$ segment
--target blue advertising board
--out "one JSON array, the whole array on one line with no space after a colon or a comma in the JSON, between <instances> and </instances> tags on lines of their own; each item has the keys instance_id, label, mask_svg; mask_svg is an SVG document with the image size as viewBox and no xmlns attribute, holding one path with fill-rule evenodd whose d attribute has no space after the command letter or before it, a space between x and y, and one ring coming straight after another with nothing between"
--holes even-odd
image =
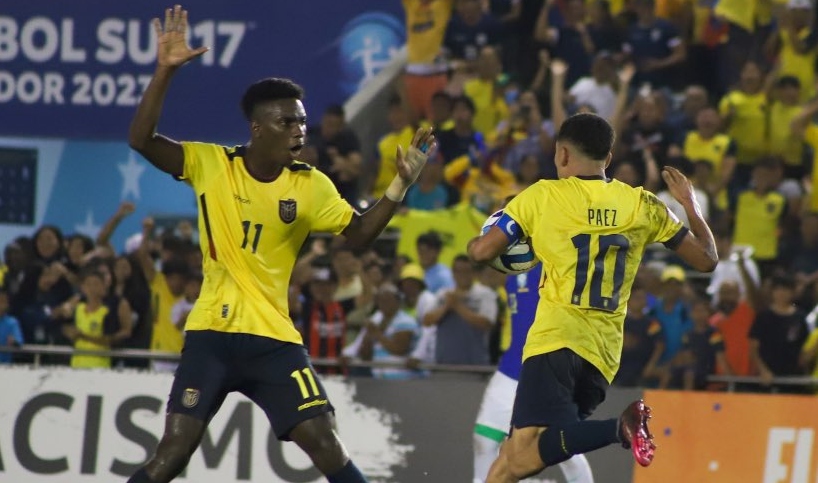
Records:
<instances>
[{"instance_id":1,"label":"blue advertising board","mask_svg":"<svg viewBox=\"0 0 818 483\"><path fill-rule=\"evenodd\" d=\"M238 143L246 138L247 128L238 106L241 96L248 84L265 77L290 77L307 89L306 108L314 121L327 105L343 102L385 65L405 41L401 2L397 0L313 1L189 0L184 6L189 12L191 46L210 46L210 51L179 70L170 88L160 124L161 131L176 138ZM150 0L142 2L23 0L4 3L0 16L0 136L19 136L125 140L131 115L154 70L157 38L150 19L163 16L164 9L173 3Z\"/></svg>"}]
</instances>

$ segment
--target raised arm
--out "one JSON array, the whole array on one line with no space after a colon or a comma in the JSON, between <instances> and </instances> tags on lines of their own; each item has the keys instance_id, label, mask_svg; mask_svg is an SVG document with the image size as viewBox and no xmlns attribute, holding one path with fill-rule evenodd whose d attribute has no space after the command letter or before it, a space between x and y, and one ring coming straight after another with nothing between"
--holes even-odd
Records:
<instances>
[{"instance_id":1,"label":"raised arm","mask_svg":"<svg viewBox=\"0 0 818 483\"><path fill-rule=\"evenodd\" d=\"M397 209L401 204L408 189L416 180L425 165L428 158L428 153L435 150L435 141L431 128L419 128L416 133L406 154L401 146L397 147L396 163L398 173L390 184L382 198L363 214L355 214L349 224L342 233L346 238L349 245L354 248L362 248L368 246L383 230Z\"/></svg>"},{"instance_id":2,"label":"raised arm","mask_svg":"<svg viewBox=\"0 0 818 483\"><path fill-rule=\"evenodd\" d=\"M154 220L149 217L143 220L142 239L139 247L136 252L136 257L145 278L149 284L152 282L156 275L156 270L152 259L149 252L149 249L153 233L154 225Z\"/></svg>"},{"instance_id":3,"label":"raised arm","mask_svg":"<svg viewBox=\"0 0 818 483\"><path fill-rule=\"evenodd\" d=\"M636 70L635 65L630 63L623 66L618 73L618 81L619 81L615 107L614 112L610 121L618 138L620 134L624 131L626 122L626 115L628 100L630 84L635 74Z\"/></svg>"},{"instance_id":4,"label":"raised arm","mask_svg":"<svg viewBox=\"0 0 818 483\"><path fill-rule=\"evenodd\" d=\"M186 34L188 24L186 11L177 5L172 9L166 9L164 24L158 19L153 19L153 26L156 32L158 41L157 50L157 66L153 77L141 99L131 123L129 131L129 145L160 170L173 175L182 176L184 161L184 154L181 144L156 132L157 127L166 93L176 69L207 51L207 47L192 49L187 45Z\"/></svg>"},{"instance_id":5,"label":"raised arm","mask_svg":"<svg viewBox=\"0 0 818 483\"><path fill-rule=\"evenodd\" d=\"M672 196L683 206L690 224L690 232L686 234L675 250L678 255L693 268L701 272L713 272L718 262L717 250L712 232L703 217L689 180L677 169L670 167L665 167L662 176L665 181Z\"/></svg>"},{"instance_id":6,"label":"raised arm","mask_svg":"<svg viewBox=\"0 0 818 483\"><path fill-rule=\"evenodd\" d=\"M550 64L552 77L551 86L551 98L552 120L554 126L555 132L558 132L562 123L567 119L567 114L564 103L565 93L565 78L568 70L568 66L562 59L554 59Z\"/></svg>"},{"instance_id":7,"label":"raised arm","mask_svg":"<svg viewBox=\"0 0 818 483\"><path fill-rule=\"evenodd\" d=\"M795 117L791 122L790 128L793 135L800 138L804 135L804 131L816 114L818 114L818 99L815 99L806 104L803 108Z\"/></svg>"},{"instance_id":8,"label":"raised arm","mask_svg":"<svg viewBox=\"0 0 818 483\"><path fill-rule=\"evenodd\" d=\"M122 220L135 211L135 205L131 202L122 202L116 212L104 225L100 231L95 242L97 246L106 246L109 244L110 238Z\"/></svg>"}]
</instances>

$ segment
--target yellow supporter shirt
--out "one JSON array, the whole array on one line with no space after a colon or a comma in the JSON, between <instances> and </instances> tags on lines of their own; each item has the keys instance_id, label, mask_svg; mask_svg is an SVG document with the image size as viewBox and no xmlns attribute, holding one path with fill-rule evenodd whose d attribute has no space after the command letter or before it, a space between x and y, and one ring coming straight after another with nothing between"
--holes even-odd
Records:
<instances>
[{"instance_id":1,"label":"yellow supporter shirt","mask_svg":"<svg viewBox=\"0 0 818 483\"><path fill-rule=\"evenodd\" d=\"M779 221L784 213L786 206L786 199L779 193L772 191L764 195L759 195L750 189L739 194L735 214L736 218L733 243L737 245L748 245L754 248L754 258L758 260L772 260L778 255L778 231Z\"/></svg>"},{"instance_id":2,"label":"yellow supporter shirt","mask_svg":"<svg viewBox=\"0 0 818 483\"><path fill-rule=\"evenodd\" d=\"M104 323L106 318L109 314L109 310L107 306L101 305L92 312L88 311L86 303L82 302L76 306L74 316L75 324L78 330L83 333L92 336L99 337L104 335ZM78 368L110 368L111 364L110 357L86 355L73 355L71 358L71 367ZM110 346L98 344L93 342L81 339L77 339L74 343L74 348L80 350L109 350Z\"/></svg>"},{"instance_id":3,"label":"yellow supporter shirt","mask_svg":"<svg viewBox=\"0 0 818 483\"><path fill-rule=\"evenodd\" d=\"M396 149L399 144L406 154L416 131L412 126L406 126L399 132L391 132L387 134L378 142L379 164L377 177L374 184L372 194L377 200L382 196L397 173L396 156Z\"/></svg>"},{"instance_id":4,"label":"yellow supporter shirt","mask_svg":"<svg viewBox=\"0 0 818 483\"><path fill-rule=\"evenodd\" d=\"M756 24L761 25L768 25L772 20L772 7L769 0L720 0L716 3L715 10L715 14L720 17L728 21L737 25L750 32L755 32Z\"/></svg>"},{"instance_id":5,"label":"yellow supporter shirt","mask_svg":"<svg viewBox=\"0 0 818 483\"><path fill-rule=\"evenodd\" d=\"M776 101L770 106L769 129L769 152L773 155L781 156L787 165L798 166L802 165L803 147L803 141L798 137L793 135L791 130L790 125L793 120L802 110L802 106L788 106Z\"/></svg>"},{"instance_id":6,"label":"yellow supporter shirt","mask_svg":"<svg viewBox=\"0 0 818 483\"><path fill-rule=\"evenodd\" d=\"M742 164L753 164L766 153L767 145L767 98L763 92L751 96L737 90L729 93L722 98L719 104L719 112L723 117L733 114L727 134L737 143L737 163Z\"/></svg>"},{"instance_id":7,"label":"yellow supporter shirt","mask_svg":"<svg viewBox=\"0 0 818 483\"><path fill-rule=\"evenodd\" d=\"M779 32L781 44L781 49L779 55L779 60L780 70L778 75L779 77L787 75L795 77L799 79L801 86L801 101L804 102L812 98L815 94L815 83L816 79L815 72L816 59L818 59L818 46L814 46L805 53L798 53L791 42L789 34L784 29ZM810 34L810 28L804 28L798 34L801 40L806 39Z\"/></svg>"},{"instance_id":8,"label":"yellow supporter shirt","mask_svg":"<svg viewBox=\"0 0 818 483\"><path fill-rule=\"evenodd\" d=\"M158 271L150 284L152 303L153 327L151 341L151 350L181 353L184 337L182 331L173 323L171 315L172 308L183 296L174 296L167 283L165 276Z\"/></svg>"},{"instance_id":9,"label":"yellow supporter shirt","mask_svg":"<svg viewBox=\"0 0 818 483\"><path fill-rule=\"evenodd\" d=\"M464 86L464 94L470 98L474 104L476 111L473 120L474 129L482 134L487 139L492 136L500 122L509 117L509 110L504 98L495 89L494 82L483 80L478 78L467 81Z\"/></svg>"},{"instance_id":10,"label":"yellow supporter shirt","mask_svg":"<svg viewBox=\"0 0 818 483\"><path fill-rule=\"evenodd\" d=\"M646 246L659 241L675 247L687 232L683 225L657 197L641 188L633 188L616 180L606 181L598 177L572 178L539 181L515 197L504 211L519 224L524 234L530 238L537 257L542 261L545 280L539 291L540 298L533 324L528 334L522 359L566 348L570 349L595 366L610 383L619 368L626 308L632 284Z\"/></svg>"},{"instance_id":11,"label":"yellow supporter shirt","mask_svg":"<svg viewBox=\"0 0 818 483\"><path fill-rule=\"evenodd\" d=\"M351 221L354 211L341 197L328 177L305 163L293 162L272 182L259 181L252 177L244 166L244 146L231 147L202 143L183 143L185 158L183 179L193 187L198 199L200 244L203 255L204 279L200 296L187 319L185 331L202 330L251 334L299 344L302 338L289 316L288 289L292 271L299 251L310 232L341 233Z\"/></svg>"},{"instance_id":12,"label":"yellow supporter shirt","mask_svg":"<svg viewBox=\"0 0 818 483\"><path fill-rule=\"evenodd\" d=\"M706 161L711 165L713 170L711 182L718 182L721 178L721 173L723 161L726 156L736 156L736 145L729 136L722 134L718 134L708 139L703 139L697 131L692 131L687 134L684 142L683 151L684 156L693 162L700 161ZM715 204L721 209L727 208L727 195L724 189L718 194Z\"/></svg>"},{"instance_id":13,"label":"yellow supporter shirt","mask_svg":"<svg viewBox=\"0 0 818 483\"><path fill-rule=\"evenodd\" d=\"M810 124L806 129L804 133L804 142L811 146L813 153L812 186L812 190L809 202L809 209L812 211L818 211L818 167L818 141L818 125L814 124Z\"/></svg>"},{"instance_id":14,"label":"yellow supporter shirt","mask_svg":"<svg viewBox=\"0 0 818 483\"><path fill-rule=\"evenodd\" d=\"M447 26L452 13L453 0L436 0L429 2L423 2L419 0L402 0L406 17L407 43L407 60L409 64L433 64L439 55Z\"/></svg>"}]
</instances>

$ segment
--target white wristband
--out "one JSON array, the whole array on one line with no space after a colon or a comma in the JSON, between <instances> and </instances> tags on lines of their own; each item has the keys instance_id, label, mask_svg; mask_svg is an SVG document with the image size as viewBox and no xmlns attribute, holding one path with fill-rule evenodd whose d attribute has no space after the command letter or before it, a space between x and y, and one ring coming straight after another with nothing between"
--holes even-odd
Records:
<instances>
[{"instance_id":1,"label":"white wristband","mask_svg":"<svg viewBox=\"0 0 818 483\"><path fill-rule=\"evenodd\" d=\"M396 175L393 179L383 195L391 201L398 203L402 202L405 196L409 186L406 185L400 177Z\"/></svg>"}]
</instances>

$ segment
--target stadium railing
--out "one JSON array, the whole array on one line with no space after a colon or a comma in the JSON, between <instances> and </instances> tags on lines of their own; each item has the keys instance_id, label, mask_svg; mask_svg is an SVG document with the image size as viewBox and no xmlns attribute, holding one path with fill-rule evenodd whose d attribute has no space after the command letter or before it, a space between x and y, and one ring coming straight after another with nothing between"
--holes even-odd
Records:
<instances>
[{"instance_id":1,"label":"stadium railing","mask_svg":"<svg viewBox=\"0 0 818 483\"><path fill-rule=\"evenodd\" d=\"M70 347L64 346L26 344L19 347L0 347L0 353L25 354L33 355L33 367L40 367L42 363L42 356L51 356L91 355L124 359L143 359L165 361L179 361L180 354L139 349L116 349L103 351L89 350L76 350ZM496 370L495 366L484 366L441 364L421 364L416 369L436 373L451 373L481 375L490 375ZM708 382L725 384L727 392L735 392L738 385L746 385L752 387L764 386L761 377L749 376L737 376L713 375L708 377ZM774 378L771 382L772 392L776 392L776 386L798 386L807 387L818 390L818 378L807 376L783 376ZM370 361L350 361L346 366L352 368L405 368L402 364ZM338 359L312 358L313 365L321 367L337 367L341 365Z\"/></svg>"}]
</instances>

